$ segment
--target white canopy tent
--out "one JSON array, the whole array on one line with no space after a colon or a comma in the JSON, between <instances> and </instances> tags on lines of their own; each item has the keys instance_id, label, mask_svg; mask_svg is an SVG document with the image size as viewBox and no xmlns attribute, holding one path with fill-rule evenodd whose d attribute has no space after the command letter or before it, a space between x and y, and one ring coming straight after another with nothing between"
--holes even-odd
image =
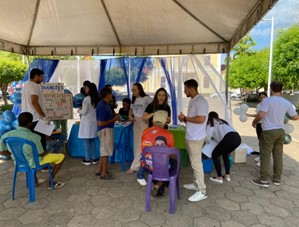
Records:
<instances>
[{"instance_id":1,"label":"white canopy tent","mask_svg":"<svg viewBox=\"0 0 299 227\"><path fill-rule=\"evenodd\" d=\"M102 55L106 54L121 55L158 55L220 53L227 53L262 17L278 0L83 0L0 0L0 7L0 50L30 55Z\"/></svg>"}]
</instances>

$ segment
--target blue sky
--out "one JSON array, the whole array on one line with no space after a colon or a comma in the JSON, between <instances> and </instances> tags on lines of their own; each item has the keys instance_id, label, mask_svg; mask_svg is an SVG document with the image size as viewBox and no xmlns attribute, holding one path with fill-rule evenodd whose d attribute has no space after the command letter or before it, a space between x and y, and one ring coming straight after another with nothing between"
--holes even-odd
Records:
<instances>
[{"instance_id":1,"label":"blue sky","mask_svg":"<svg viewBox=\"0 0 299 227\"><path fill-rule=\"evenodd\" d=\"M287 28L296 23L299 23L299 0L279 0L277 4L262 18L268 21L261 21L249 32L256 44L255 49L259 50L270 46L271 28L271 20L269 22L268 19L270 19L274 16L274 41L275 39L275 35L278 29Z\"/></svg>"}]
</instances>

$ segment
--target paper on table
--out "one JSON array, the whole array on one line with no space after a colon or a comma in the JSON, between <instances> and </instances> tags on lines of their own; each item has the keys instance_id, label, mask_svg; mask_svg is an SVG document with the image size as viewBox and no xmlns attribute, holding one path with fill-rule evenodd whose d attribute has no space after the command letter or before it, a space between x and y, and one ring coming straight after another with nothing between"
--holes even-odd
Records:
<instances>
[{"instance_id":1,"label":"paper on table","mask_svg":"<svg viewBox=\"0 0 299 227\"><path fill-rule=\"evenodd\" d=\"M48 124L48 122L40 119L34 129L36 131L46 135L51 136L52 133L55 126L54 124Z\"/></svg>"}]
</instances>

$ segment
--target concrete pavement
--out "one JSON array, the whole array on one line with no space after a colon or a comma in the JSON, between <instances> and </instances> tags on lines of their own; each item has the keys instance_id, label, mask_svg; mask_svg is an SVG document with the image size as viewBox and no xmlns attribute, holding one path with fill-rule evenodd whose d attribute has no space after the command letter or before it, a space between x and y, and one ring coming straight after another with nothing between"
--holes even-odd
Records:
<instances>
[{"instance_id":1,"label":"concrete pavement","mask_svg":"<svg viewBox=\"0 0 299 227\"><path fill-rule=\"evenodd\" d=\"M145 187L139 186L134 175L127 175L121 171L121 164L110 165L110 171L118 177L113 181L104 181L94 176L95 166L83 166L80 159L67 158L61 170L57 176L57 180L65 182L65 186L52 192L47 187L45 183L36 188L36 201L30 205L24 174L18 175L15 200L11 201L11 187L14 168L12 161L0 161L0 226L127 226L138 226L142 227L149 226L208 226L220 226L224 227L243 226L252 226L256 227L267 226L299 226L299 158L298 143L293 142L285 147L284 162L284 168L281 186L270 185L268 189L261 188L252 184L249 180L259 176L259 168L254 160L255 156L248 156L245 164L232 164L231 182L224 181L222 185L209 181L209 176L214 176L214 172L205 176L207 187L208 199L195 203L188 202L187 198L194 192L182 189L182 184L192 182L191 167L182 168L180 177L181 181L181 200L176 200L176 210L174 215L169 215L169 192L167 188L165 197L151 198L151 212L145 212ZM237 120L237 116L233 116L234 120L234 126L241 134L243 142L251 146L254 150L258 149L255 132L251 125L251 119L244 123ZM38 173L39 178L47 178L47 173Z\"/></svg>"}]
</instances>

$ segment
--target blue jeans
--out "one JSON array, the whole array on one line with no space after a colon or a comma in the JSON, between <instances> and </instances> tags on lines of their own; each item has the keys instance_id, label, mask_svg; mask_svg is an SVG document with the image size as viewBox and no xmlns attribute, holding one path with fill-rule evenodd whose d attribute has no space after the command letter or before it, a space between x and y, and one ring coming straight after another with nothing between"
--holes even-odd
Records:
<instances>
[{"instance_id":1,"label":"blue jeans","mask_svg":"<svg viewBox=\"0 0 299 227\"><path fill-rule=\"evenodd\" d=\"M140 165L140 167L137 173L137 179L145 179L145 172L146 170L142 167Z\"/></svg>"},{"instance_id":2,"label":"blue jeans","mask_svg":"<svg viewBox=\"0 0 299 227\"><path fill-rule=\"evenodd\" d=\"M57 134L51 135L51 138L55 140L56 142L55 146L54 147L54 153L58 153L63 146L65 141L67 137L66 135L62 133L63 134Z\"/></svg>"},{"instance_id":3,"label":"blue jeans","mask_svg":"<svg viewBox=\"0 0 299 227\"><path fill-rule=\"evenodd\" d=\"M90 161L90 154L91 152L91 157L94 161L96 158L96 151L95 138L90 138L86 139L82 139L83 141L84 146L85 158L86 161Z\"/></svg>"},{"instance_id":4,"label":"blue jeans","mask_svg":"<svg viewBox=\"0 0 299 227\"><path fill-rule=\"evenodd\" d=\"M145 172L149 172L148 171L147 169L140 166L139 170L137 172L137 179L145 179ZM169 161L169 170L170 172L174 171L177 167L177 160L175 159L170 158Z\"/></svg>"}]
</instances>

